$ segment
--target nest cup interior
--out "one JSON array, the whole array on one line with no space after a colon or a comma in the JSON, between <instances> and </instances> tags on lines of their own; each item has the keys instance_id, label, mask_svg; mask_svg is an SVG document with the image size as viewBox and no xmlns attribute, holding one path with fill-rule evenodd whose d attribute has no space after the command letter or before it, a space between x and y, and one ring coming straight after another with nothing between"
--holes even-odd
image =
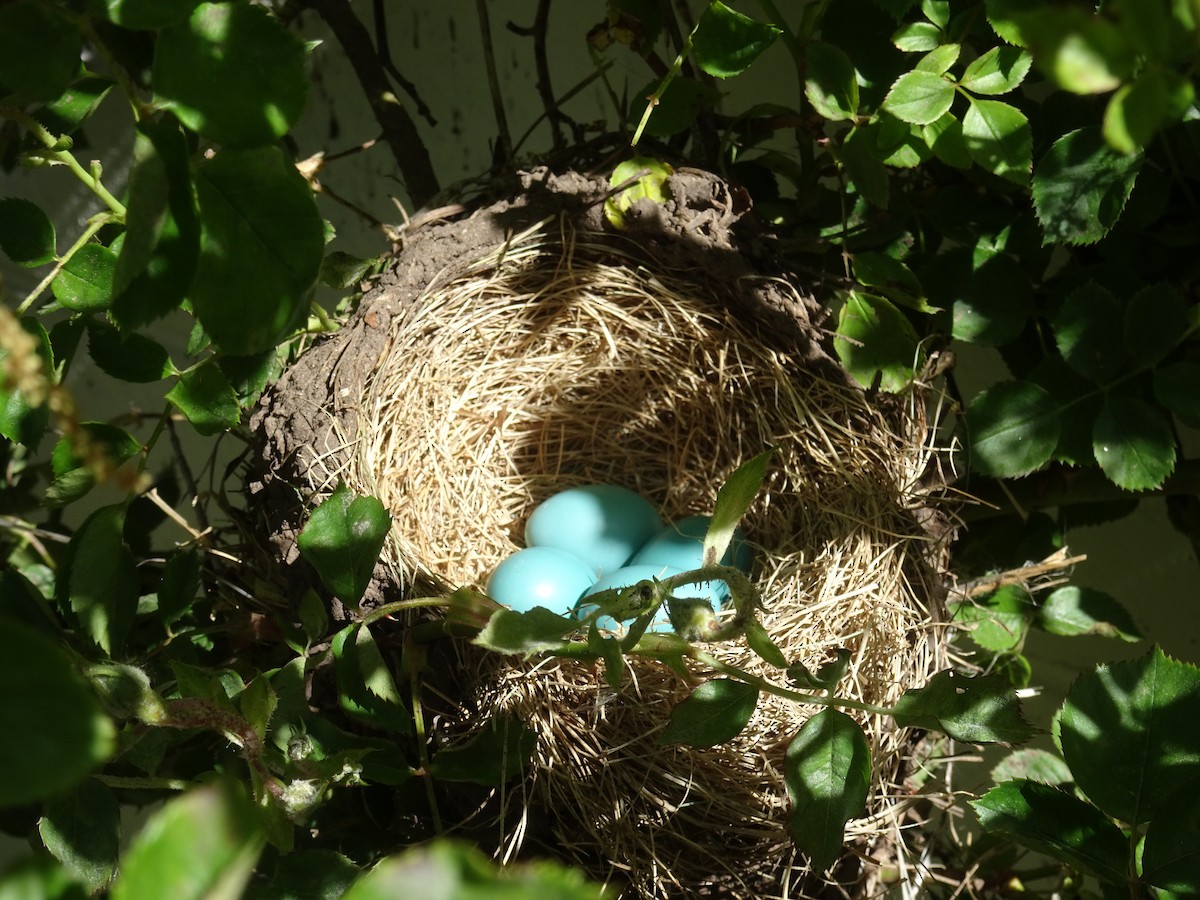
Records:
<instances>
[{"instance_id":1,"label":"nest cup interior","mask_svg":"<svg viewBox=\"0 0 1200 900\"><path fill-rule=\"evenodd\" d=\"M765 486L742 525L756 553L752 575L764 598L763 623L790 660L816 668L839 646L850 650L851 664L839 694L885 705L944 666L934 598L940 596L935 547L919 523L927 500L917 484L931 462L928 432L918 406L881 413L852 385L816 371L775 332L733 311L718 282L699 270L665 270L630 243L578 232L555 217L442 272L391 324L386 346L358 404L359 422L337 471L314 472L315 486L343 477L352 489L380 497L395 519L384 561L392 583L416 592L484 584L492 568L522 545L523 523L536 504L568 486L593 482L617 483L645 495L668 518L710 511L720 485L738 465L768 447L777 447ZM703 750L658 744L655 737L692 686L657 662L631 659L622 691L610 692L595 666L472 654L446 740L463 739L499 710L512 714L538 734L532 776L509 791L498 852L511 857L527 839L545 840L601 877L626 876L634 895L657 896L720 882L759 896L805 896L810 882L783 829L788 807L782 769L786 747L807 717L818 710L764 694L748 728L731 742ZM866 813L847 828L860 859L897 840L906 794L901 787L910 745L888 719L856 714L872 745L873 789ZM726 661L778 681L783 678L737 642L713 648ZM870 867L855 866L852 879L870 879Z\"/></svg>"}]
</instances>

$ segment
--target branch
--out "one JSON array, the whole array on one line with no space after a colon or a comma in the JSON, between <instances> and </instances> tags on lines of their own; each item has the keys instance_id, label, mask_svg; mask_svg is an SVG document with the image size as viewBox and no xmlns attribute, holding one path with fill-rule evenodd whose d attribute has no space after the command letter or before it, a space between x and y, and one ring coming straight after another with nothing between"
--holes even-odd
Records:
<instances>
[{"instance_id":1,"label":"branch","mask_svg":"<svg viewBox=\"0 0 1200 900\"><path fill-rule=\"evenodd\" d=\"M545 118L549 121L552 131L553 148L556 152L564 147L561 125L563 121L570 121L559 109L552 90L546 46L550 0L539 0L534 25L528 29L520 28L509 22L507 26L513 33L534 37L534 58L538 77L536 87L543 104Z\"/></svg>"},{"instance_id":2,"label":"branch","mask_svg":"<svg viewBox=\"0 0 1200 900\"><path fill-rule=\"evenodd\" d=\"M432 113L419 94L415 85L402 75L391 59L386 20L385 0L375 0L374 7L377 51L382 66L408 95L416 106L417 112L431 127L436 127L437 122Z\"/></svg>"},{"instance_id":3,"label":"branch","mask_svg":"<svg viewBox=\"0 0 1200 900\"><path fill-rule=\"evenodd\" d=\"M512 157L512 143L503 102L503 96L500 88L487 6L488 0L476 0L477 12L479 20L489 87L498 129L497 144L495 149L494 160L499 164L506 164Z\"/></svg>"},{"instance_id":4,"label":"branch","mask_svg":"<svg viewBox=\"0 0 1200 900\"><path fill-rule=\"evenodd\" d=\"M414 206L423 207L437 194L440 188L429 154L410 115L393 92L383 63L376 52L369 32L351 9L348 0L303 0L320 15L346 52L395 160Z\"/></svg>"}]
</instances>

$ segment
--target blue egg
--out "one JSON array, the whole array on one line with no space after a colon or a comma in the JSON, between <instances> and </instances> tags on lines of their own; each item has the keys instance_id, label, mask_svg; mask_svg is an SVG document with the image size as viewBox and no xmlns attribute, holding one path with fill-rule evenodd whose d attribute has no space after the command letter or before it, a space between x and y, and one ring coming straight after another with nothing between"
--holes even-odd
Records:
<instances>
[{"instance_id":1,"label":"blue egg","mask_svg":"<svg viewBox=\"0 0 1200 900\"><path fill-rule=\"evenodd\" d=\"M489 578L485 591L491 598L518 612L525 612L536 606L541 606L561 615L569 615L580 597L596 580L597 573L587 562L565 551L550 547L534 547L518 551L501 562Z\"/></svg>"},{"instance_id":2,"label":"blue egg","mask_svg":"<svg viewBox=\"0 0 1200 900\"><path fill-rule=\"evenodd\" d=\"M703 543L711 520L709 516L698 515L685 517L674 521L652 537L641 547L630 561L630 565L643 564L669 565L683 571L699 568L703 565ZM748 573L751 561L751 552L740 529L735 529L734 536L721 561L721 565L731 565Z\"/></svg>"},{"instance_id":3,"label":"blue egg","mask_svg":"<svg viewBox=\"0 0 1200 900\"><path fill-rule=\"evenodd\" d=\"M666 565L630 565L597 580L582 596L575 614L582 618L596 609L596 605L585 603L586 598L604 590L628 587L648 579L662 579L678 574L682 571ZM687 585L674 591L674 597L696 597L706 599L715 612L719 610L722 602L729 594L727 586L721 582L710 582L694 585ZM669 632L673 630L664 603L647 630L654 632ZM599 629L620 634L624 629L612 616L602 616L596 621Z\"/></svg>"},{"instance_id":4,"label":"blue egg","mask_svg":"<svg viewBox=\"0 0 1200 900\"><path fill-rule=\"evenodd\" d=\"M572 553L587 562L603 575L620 569L647 540L663 527L663 522L653 505L633 491L614 485L595 484L565 490L547 499L534 510L526 524L525 537L527 547L554 547Z\"/></svg>"}]
</instances>

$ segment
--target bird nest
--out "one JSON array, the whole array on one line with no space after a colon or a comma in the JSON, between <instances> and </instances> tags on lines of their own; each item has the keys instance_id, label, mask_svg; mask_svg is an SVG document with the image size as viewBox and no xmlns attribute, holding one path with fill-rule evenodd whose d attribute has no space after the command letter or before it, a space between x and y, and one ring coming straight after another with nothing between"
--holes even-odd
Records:
<instances>
[{"instance_id":1,"label":"bird nest","mask_svg":"<svg viewBox=\"0 0 1200 900\"><path fill-rule=\"evenodd\" d=\"M365 604L483 584L493 566L521 546L524 521L536 504L568 486L596 482L621 484L649 498L668 518L711 511L719 486L739 465L768 447L776 447L765 484L742 524L756 555L752 576L763 597L762 623L789 659L815 670L841 647L851 659L839 695L884 706L944 667L942 618L944 531L929 499L934 454L920 397L870 399L823 350L819 306L786 276L729 186L707 173L679 172L667 182L667 202L638 201L617 230L601 215L606 184L583 175L526 174L514 197L459 219L411 229L396 262L340 332L306 353L267 397L255 421L270 470L261 482L310 508L341 481L387 505L394 523ZM538 736L528 773L490 808L498 856L546 848L628 888L628 896L818 896L830 887L790 846L783 772L786 747L814 708L764 694L747 728L733 740L705 750L657 742L672 709L694 686L658 661L626 656L622 688L613 691L596 665L561 659L522 659L467 649L438 739L449 746L468 738L499 712L519 720ZM872 746L872 786L866 811L846 827L850 850L827 877L852 896L872 892L901 841L914 741L889 718L855 713ZM782 676L737 641L711 648L722 661L778 682ZM276 523L278 545L289 563L304 513L294 508Z\"/></svg>"}]
</instances>

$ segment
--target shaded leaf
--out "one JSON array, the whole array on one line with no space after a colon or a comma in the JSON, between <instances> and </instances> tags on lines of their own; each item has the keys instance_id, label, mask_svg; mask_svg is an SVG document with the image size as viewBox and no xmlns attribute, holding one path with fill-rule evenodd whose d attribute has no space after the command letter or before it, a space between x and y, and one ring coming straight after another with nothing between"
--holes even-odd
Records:
<instances>
[{"instance_id":1,"label":"shaded leaf","mask_svg":"<svg viewBox=\"0 0 1200 900\"><path fill-rule=\"evenodd\" d=\"M49 216L33 202L19 198L0 199L0 249L17 265L33 268L55 260L55 228Z\"/></svg>"},{"instance_id":2,"label":"shaded leaf","mask_svg":"<svg viewBox=\"0 0 1200 900\"><path fill-rule=\"evenodd\" d=\"M954 84L941 75L925 71L916 70L901 75L892 86L884 100L882 108L904 122L921 125L932 123L949 111L955 96Z\"/></svg>"},{"instance_id":3,"label":"shaded leaf","mask_svg":"<svg viewBox=\"0 0 1200 900\"><path fill-rule=\"evenodd\" d=\"M1095 457L1107 477L1125 490L1152 490L1158 488L1174 470L1176 457L1175 438L1167 418L1155 407L1136 397L1109 396L1105 401L1095 421L1093 436Z\"/></svg>"},{"instance_id":4,"label":"shaded leaf","mask_svg":"<svg viewBox=\"0 0 1200 900\"><path fill-rule=\"evenodd\" d=\"M1028 120L1018 109L1002 101L973 99L963 122L964 140L974 161L984 169L1021 186L1028 185L1032 166L1032 136Z\"/></svg>"},{"instance_id":5,"label":"shaded leaf","mask_svg":"<svg viewBox=\"0 0 1200 900\"><path fill-rule=\"evenodd\" d=\"M975 600L954 604L952 608L952 621L967 624L966 634L980 647L996 652L1009 651L1019 646L1023 641L1029 625L1034 617L1034 607L1028 591L1020 585L1004 585L985 597Z\"/></svg>"},{"instance_id":6,"label":"shaded leaf","mask_svg":"<svg viewBox=\"0 0 1200 900\"><path fill-rule=\"evenodd\" d=\"M1019 262L1007 253L980 254L977 250L975 257L984 256L958 288L952 310L952 335L958 339L988 346L1001 346L1015 339L1021 332L1033 309L1033 286L1029 276Z\"/></svg>"},{"instance_id":7,"label":"shaded leaf","mask_svg":"<svg viewBox=\"0 0 1200 900\"><path fill-rule=\"evenodd\" d=\"M236 785L222 781L194 789L170 801L155 814L136 837L122 860L121 871L111 893L113 900L143 900L150 897L170 897L174 900L237 900L249 880L263 845L263 840L255 807Z\"/></svg>"},{"instance_id":8,"label":"shaded leaf","mask_svg":"<svg viewBox=\"0 0 1200 900\"><path fill-rule=\"evenodd\" d=\"M124 28L137 29L157 29L181 21L189 16L198 4L198 0L105 0L105 10L110 20Z\"/></svg>"},{"instance_id":9,"label":"shaded leaf","mask_svg":"<svg viewBox=\"0 0 1200 900\"><path fill-rule=\"evenodd\" d=\"M1140 156L1127 157L1109 148L1097 128L1089 127L1071 132L1056 141L1038 163L1033 177L1033 197L1037 218L1044 229L1044 243L1091 244L1103 238L1117 222L1133 189L1142 161Z\"/></svg>"},{"instance_id":10,"label":"shaded leaf","mask_svg":"<svg viewBox=\"0 0 1200 900\"><path fill-rule=\"evenodd\" d=\"M158 591L158 617L164 626L169 626L189 611L201 589L201 555L195 548L173 552L164 565Z\"/></svg>"},{"instance_id":11,"label":"shaded leaf","mask_svg":"<svg viewBox=\"0 0 1200 900\"><path fill-rule=\"evenodd\" d=\"M66 11L36 0L18 0L0 6L0 84L16 95L17 106L32 101L52 101L62 95L80 69L84 38L82 33Z\"/></svg>"},{"instance_id":12,"label":"shaded leaf","mask_svg":"<svg viewBox=\"0 0 1200 900\"><path fill-rule=\"evenodd\" d=\"M998 477L1017 477L1034 471L1049 461L1058 443L1060 432L1060 422L1050 395L1042 388L1030 382L1009 381L997 384L977 395L969 404L966 414L966 422L972 466L977 474Z\"/></svg>"},{"instance_id":13,"label":"shaded leaf","mask_svg":"<svg viewBox=\"0 0 1200 900\"><path fill-rule=\"evenodd\" d=\"M354 623L342 629L332 640L332 649L338 685L338 699L343 710L354 719L366 725L404 735L411 734L413 729L411 714L402 702L394 680L368 628L360 623Z\"/></svg>"},{"instance_id":14,"label":"shaded leaf","mask_svg":"<svg viewBox=\"0 0 1200 900\"><path fill-rule=\"evenodd\" d=\"M889 187L889 176L887 170L872 151L867 132L860 128L854 128L846 138L841 149L841 162L849 178L861 196L874 206L883 209L887 209L890 198Z\"/></svg>"},{"instance_id":15,"label":"shaded leaf","mask_svg":"<svg viewBox=\"0 0 1200 900\"><path fill-rule=\"evenodd\" d=\"M20 740L6 740L0 746L0 807L32 803L71 787L114 753L116 734L113 724L103 712L88 685L73 668L56 641L14 620L2 621L7 644L5 653L0 655L0 684L4 684L7 701L0 705L0 729L5 735L20 736Z\"/></svg>"},{"instance_id":16,"label":"shaded leaf","mask_svg":"<svg viewBox=\"0 0 1200 900\"><path fill-rule=\"evenodd\" d=\"M1177 346L1188 328L1187 311L1184 299L1172 285L1161 282L1145 287L1133 296L1125 311L1123 332L1126 347L1134 365L1151 365L1158 362Z\"/></svg>"},{"instance_id":17,"label":"shaded leaf","mask_svg":"<svg viewBox=\"0 0 1200 900\"><path fill-rule=\"evenodd\" d=\"M1160 130L1179 121L1195 101L1195 90L1190 80L1170 70L1154 67L1143 72L1135 81L1120 88L1109 101L1103 120L1103 133L1109 145L1123 154L1134 154L1143 150Z\"/></svg>"},{"instance_id":18,"label":"shaded leaf","mask_svg":"<svg viewBox=\"0 0 1200 900\"><path fill-rule=\"evenodd\" d=\"M166 395L166 399L179 408L200 434L206 435L216 434L238 426L241 416L241 408L236 394L215 359L210 359L200 366L183 373L177 382Z\"/></svg>"},{"instance_id":19,"label":"shaded leaf","mask_svg":"<svg viewBox=\"0 0 1200 900\"><path fill-rule=\"evenodd\" d=\"M806 67L805 94L811 105L821 116L832 121L851 120L858 112L859 94L855 70L851 61L844 51L833 45L817 41L808 44L805 50Z\"/></svg>"},{"instance_id":20,"label":"shaded leaf","mask_svg":"<svg viewBox=\"0 0 1200 900\"><path fill-rule=\"evenodd\" d=\"M907 690L893 708L897 725L940 731L956 739L976 743L1020 743L1032 737L1034 732L1022 715L1019 700L1007 680L993 676L979 676L970 678L948 670L936 674L925 687Z\"/></svg>"},{"instance_id":21,"label":"shaded leaf","mask_svg":"<svg viewBox=\"0 0 1200 900\"><path fill-rule=\"evenodd\" d=\"M786 669L789 663L782 651L773 640L757 618L752 618L747 621L745 628L745 639L751 650L767 663L780 669Z\"/></svg>"},{"instance_id":22,"label":"shaded leaf","mask_svg":"<svg viewBox=\"0 0 1200 900\"><path fill-rule=\"evenodd\" d=\"M265 885L258 886L246 900L339 900L354 881L362 872L351 860L336 851L323 849L297 851L282 857Z\"/></svg>"},{"instance_id":23,"label":"shaded leaf","mask_svg":"<svg viewBox=\"0 0 1200 900\"><path fill-rule=\"evenodd\" d=\"M994 95L1003 94L1013 90L1023 82L1032 65L1032 57L1022 49L1010 46L998 46L990 49L975 59L966 69L960 82L961 86L975 94Z\"/></svg>"},{"instance_id":24,"label":"shaded leaf","mask_svg":"<svg viewBox=\"0 0 1200 900\"><path fill-rule=\"evenodd\" d=\"M949 111L939 119L923 127L922 135L926 143L940 161L956 168L965 169L970 167L972 160L963 135L962 122Z\"/></svg>"},{"instance_id":25,"label":"shaded leaf","mask_svg":"<svg viewBox=\"0 0 1200 900\"><path fill-rule=\"evenodd\" d=\"M1099 590L1074 586L1064 586L1053 591L1042 603L1037 613L1036 626L1049 633L1064 636L1074 636L1092 634L1134 642L1143 638L1128 612L1115 598Z\"/></svg>"},{"instance_id":26,"label":"shaded leaf","mask_svg":"<svg viewBox=\"0 0 1200 900\"><path fill-rule=\"evenodd\" d=\"M799 848L809 856L814 872L824 872L838 858L844 838L844 828L847 821L863 812L870 784L871 767L870 750L866 737L856 722L841 711L829 708L811 717L788 746L784 774L792 809L788 822L788 830Z\"/></svg>"},{"instance_id":27,"label":"shaded leaf","mask_svg":"<svg viewBox=\"0 0 1200 900\"><path fill-rule=\"evenodd\" d=\"M341 251L334 251L327 254L322 261L319 277L320 282L326 286L341 289L351 289L356 287L379 262L378 258L363 259Z\"/></svg>"},{"instance_id":28,"label":"shaded leaf","mask_svg":"<svg viewBox=\"0 0 1200 900\"><path fill-rule=\"evenodd\" d=\"M52 134L68 134L78 128L95 110L115 84L113 79L88 73L72 82L67 91L53 101L37 111L36 117Z\"/></svg>"},{"instance_id":29,"label":"shaded leaf","mask_svg":"<svg viewBox=\"0 0 1200 900\"><path fill-rule=\"evenodd\" d=\"M989 790L983 797L970 802L985 830L1004 836L1028 848L1046 853L1098 878L1114 883L1123 883L1126 877L1125 861L1128 857L1128 843L1123 833L1098 810L1087 803L1058 788L1029 781L1011 781Z\"/></svg>"},{"instance_id":30,"label":"shaded leaf","mask_svg":"<svg viewBox=\"0 0 1200 900\"><path fill-rule=\"evenodd\" d=\"M55 796L46 803L42 817L38 820L38 831L44 845L59 862L93 894L107 886L116 872L120 832L120 811L115 795L106 785L90 778L84 780L67 792Z\"/></svg>"},{"instance_id":31,"label":"shaded leaf","mask_svg":"<svg viewBox=\"0 0 1200 900\"><path fill-rule=\"evenodd\" d=\"M148 383L164 379L172 373L173 366L165 348L156 341L137 333L123 335L111 325L93 319L87 322L88 348L89 354L100 370L118 380L136 383Z\"/></svg>"},{"instance_id":32,"label":"shaded leaf","mask_svg":"<svg viewBox=\"0 0 1200 900\"><path fill-rule=\"evenodd\" d=\"M744 729L756 709L759 692L757 687L738 680L722 678L714 678L698 686L691 695L672 709L668 723L657 739L660 744L681 743L700 748L710 747L730 740Z\"/></svg>"},{"instance_id":33,"label":"shaded leaf","mask_svg":"<svg viewBox=\"0 0 1200 900\"><path fill-rule=\"evenodd\" d=\"M202 228L200 259L189 296L198 319L211 340L229 355L251 355L271 349L304 319L323 256L324 228L307 183L276 147L254 150L221 152L198 169L196 183Z\"/></svg>"},{"instance_id":34,"label":"shaded leaf","mask_svg":"<svg viewBox=\"0 0 1200 900\"><path fill-rule=\"evenodd\" d=\"M305 70L305 52L301 40L275 20L263 7L237 2L201 3L186 21L163 29L159 34L154 57L153 84L159 96L186 126L228 147L251 147L269 144L288 132L302 112L307 101L308 80Z\"/></svg>"},{"instance_id":35,"label":"shaded leaf","mask_svg":"<svg viewBox=\"0 0 1200 900\"><path fill-rule=\"evenodd\" d=\"M336 490L314 510L298 539L298 546L301 553L315 568L326 586L342 601L349 604L357 604L365 592L391 526L391 516L381 502L374 497L356 496L340 482Z\"/></svg>"},{"instance_id":36,"label":"shaded leaf","mask_svg":"<svg viewBox=\"0 0 1200 900\"><path fill-rule=\"evenodd\" d=\"M1134 660L1103 665L1081 676L1070 689L1060 717L1060 741L1064 757L1074 773L1077 786L1105 813L1125 822L1137 825L1152 818L1159 807L1178 793L1181 785L1200 777L1200 738L1194 725L1200 718L1200 668L1167 657L1157 645L1146 655Z\"/></svg>"},{"instance_id":37,"label":"shaded leaf","mask_svg":"<svg viewBox=\"0 0 1200 900\"><path fill-rule=\"evenodd\" d=\"M667 137L683 132L692 127L702 109L713 104L716 98L708 86L693 79L680 76L673 77L667 76L670 80L653 106L653 110L645 126L644 132L650 136ZM635 97L646 97L646 107L651 105L650 98L660 89L661 81L656 79L634 93ZM638 111L639 117L645 114L645 106Z\"/></svg>"},{"instance_id":38,"label":"shaded leaf","mask_svg":"<svg viewBox=\"0 0 1200 900\"><path fill-rule=\"evenodd\" d=\"M76 454L73 442L65 437L58 441L52 453L51 461L54 477L47 489L44 498L46 505L51 508L62 506L81 498L95 486L96 476L92 469ZM109 460L118 466L140 453L142 449L141 443L129 433L119 427L99 422L84 422L80 426L93 444L103 449Z\"/></svg>"},{"instance_id":39,"label":"shaded leaf","mask_svg":"<svg viewBox=\"0 0 1200 900\"><path fill-rule=\"evenodd\" d=\"M1071 368L1098 383L1106 383L1118 375L1127 365L1123 327L1125 309L1122 304L1107 288L1090 281L1068 295L1051 320L1056 345L1063 358Z\"/></svg>"},{"instance_id":40,"label":"shaded leaf","mask_svg":"<svg viewBox=\"0 0 1200 900\"><path fill-rule=\"evenodd\" d=\"M1180 362L1154 370L1153 385L1155 397L1161 403L1185 424L1194 428L1200 428L1200 364L1189 362Z\"/></svg>"},{"instance_id":41,"label":"shaded leaf","mask_svg":"<svg viewBox=\"0 0 1200 900\"><path fill-rule=\"evenodd\" d=\"M1074 779L1067 764L1057 755L1045 750L1030 748L1024 748L1012 752L991 770L991 778L998 784L1013 780L1028 780L1050 785L1070 784Z\"/></svg>"},{"instance_id":42,"label":"shaded leaf","mask_svg":"<svg viewBox=\"0 0 1200 900\"><path fill-rule=\"evenodd\" d=\"M62 268L51 284L51 289L56 299L65 307L74 311L85 312L106 309L112 302L113 280L116 267L117 255L107 247L96 243L89 243L80 248Z\"/></svg>"},{"instance_id":43,"label":"shaded leaf","mask_svg":"<svg viewBox=\"0 0 1200 900\"><path fill-rule=\"evenodd\" d=\"M715 77L726 78L739 74L747 68L777 39L782 30L772 25L758 22L732 9L718 0L713 0L706 8L691 38L693 57L702 70Z\"/></svg>"},{"instance_id":44,"label":"shaded leaf","mask_svg":"<svg viewBox=\"0 0 1200 900\"><path fill-rule=\"evenodd\" d=\"M851 291L842 308L834 344L838 357L846 368L861 384L870 386L879 373L881 388L886 391L900 391L911 382L915 368L921 364L921 353L916 331L904 314L885 298L863 292Z\"/></svg>"},{"instance_id":45,"label":"shaded leaf","mask_svg":"<svg viewBox=\"0 0 1200 900\"><path fill-rule=\"evenodd\" d=\"M516 718L508 715L493 715L486 725L463 744L437 751L430 764L429 775L436 780L467 782L498 788L524 772L536 747L537 735Z\"/></svg>"},{"instance_id":46,"label":"shaded leaf","mask_svg":"<svg viewBox=\"0 0 1200 900\"><path fill-rule=\"evenodd\" d=\"M138 600L137 572L133 555L122 539L126 508L123 503L99 508L89 516L71 538L59 576L56 592L60 608L68 609L80 633L110 658L121 656L136 613Z\"/></svg>"},{"instance_id":47,"label":"shaded leaf","mask_svg":"<svg viewBox=\"0 0 1200 900\"><path fill-rule=\"evenodd\" d=\"M1148 883L1181 897L1200 894L1200 806L1195 799L1200 783L1194 781L1190 784L1181 785L1179 792L1157 810L1147 829L1141 861L1143 879Z\"/></svg>"},{"instance_id":48,"label":"shaded leaf","mask_svg":"<svg viewBox=\"0 0 1200 900\"><path fill-rule=\"evenodd\" d=\"M766 468L774 453L774 449L769 449L741 464L726 480L718 492L703 543L703 558L706 566L721 564L735 537L737 524L745 514L761 489L766 477Z\"/></svg>"}]
</instances>

